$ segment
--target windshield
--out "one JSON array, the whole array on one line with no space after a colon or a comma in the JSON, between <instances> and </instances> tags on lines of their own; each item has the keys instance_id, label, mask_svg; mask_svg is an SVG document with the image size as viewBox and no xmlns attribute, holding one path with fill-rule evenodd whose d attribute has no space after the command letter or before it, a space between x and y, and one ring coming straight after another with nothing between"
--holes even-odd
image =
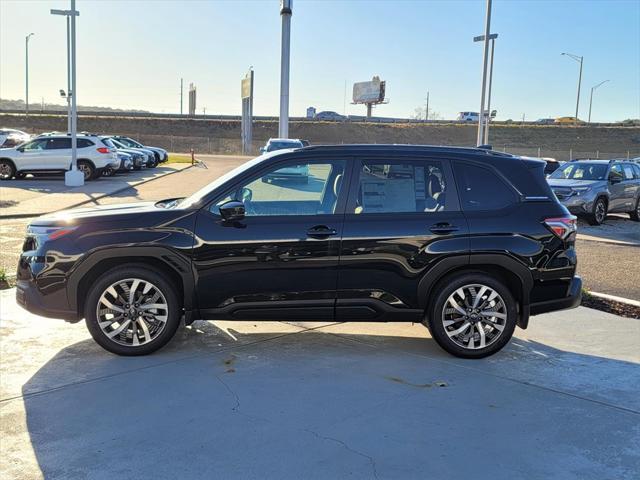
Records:
<instances>
[{"instance_id":1,"label":"windshield","mask_svg":"<svg viewBox=\"0 0 640 480\"><path fill-rule=\"evenodd\" d=\"M608 166L607 164L584 162L573 162L562 166L549 176L554 179L592 180L604 180L606 175Z\"/></svg>"},{"instance_id":2,"label":"windshield","mask_svg":"<svg viewBox=\"0 0 640 480\"><path fill-rule=\"evenodd\" d=\"M188 208L197 204L207 195L214 190L218 188L231 179L265 160L283 152L276 152L278 153L265 154L257 157L239 166L223 175L180 202L176 206L180 208Z\"/></svg>"},{"instance_id":3,"label":"windshield","mask_svg":"<svg viewBox=\"0 0 640 480\"><path fill-rule=\"evenodd\" d=\"M274 141L269 143L267 150L269 152L277 150L292 148L296 148L303 147L302 143L298 141Z\"/></svg>"}]
</instances>

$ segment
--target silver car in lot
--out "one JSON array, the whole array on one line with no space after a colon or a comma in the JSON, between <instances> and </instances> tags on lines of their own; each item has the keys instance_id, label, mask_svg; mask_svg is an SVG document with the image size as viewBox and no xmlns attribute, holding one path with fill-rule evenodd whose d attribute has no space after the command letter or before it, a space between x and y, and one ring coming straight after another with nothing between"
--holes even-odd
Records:
<instances>
[{"instance_id":1,"label":"silver car in lot","mask_svg":"<svg viewBox=\"0 0 640 480\"><path fill-rule=\"evenodd\" d=\"M549 176L548 183L559 201L565 205L571 213L585 217L591 225L601 225L606 218L607 213L628 213L632 220L640 221L640 166L633 162L622 160L579 160L565 163Z\"/></svg>"}]
</instances>

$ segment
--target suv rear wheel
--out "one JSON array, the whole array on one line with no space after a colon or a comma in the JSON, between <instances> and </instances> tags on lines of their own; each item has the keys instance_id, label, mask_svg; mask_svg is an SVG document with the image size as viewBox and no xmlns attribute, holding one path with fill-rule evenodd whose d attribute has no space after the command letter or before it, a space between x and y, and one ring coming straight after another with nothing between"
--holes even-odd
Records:
<instances>
[{"instance_id":1,"label":"suv rear wheel","mask_svg":"<svg viewBox=\"0 0 640 480\"><path fill-rule=\"evenodd\" d=\"M435 292L435 297L429 311L429 329L435 341L445 350L455 356L465 358L481 358L494 354L503 348L512 337L516 324L517 311L515 298L503 283L488 275L479 272L461 274L440 283Z\"/></svg>"},{"instance_id":2,"label":"suv rear wheel","mask_svg":"<svg viewBox=\"0 0 640 480\"><path fill-rule=\"evenodd\" d=\"M635 210L628 212L630 216L631 219L635 221L640 221L640 196L636 201L636 203Z\"/></svg>"},{"instance_id":3,"label":"suv rear wheel","mask_svg":"<svg viewBox=\"0 0 640 480\"><path fill-rule=\"evenodd\" d=\"M78 169L83 173L85 181L92 180L95 176L95 169L93 165L89 161L85 160L78 160L77 165Z\"/></svg>"},{"instance_id":4,"label":"suv rear wheel","mask_svg":"<svg viewBox=\"0 0 640 480\"><path fill-rule=\"evenodd\" d=\"M133 356L149 354L157 350L169 342L174 335L180 323L181 309L175 287L160 272L148 267L119 267L105 273L95 282L88 295L84 310L87 328L96 342L105 349L118 355Z\"/></svg>"},{"instance_id":5,"label":"suv rear wheel","mask_svg":"<svg viewBox=\"0 0 640 480\"><path fill-rule=\"evenodd\" d=\"M0 160L0 180L8 180L14 177L16 171L15 167L11 161L5 160Z\"/></svg>"},{"instance_id":6,"label":"suv rear wheel","mask_svg":"<svg viewBox=\"0 0 640 480\"><path fill-rule=\"evenodd\" d=\"M607 214L607 207L608 207L606 199L599 197L594 204L592 213L587 217L588 223L595 226L600 225L605 221Z\"/></svg>"}]
</instances>

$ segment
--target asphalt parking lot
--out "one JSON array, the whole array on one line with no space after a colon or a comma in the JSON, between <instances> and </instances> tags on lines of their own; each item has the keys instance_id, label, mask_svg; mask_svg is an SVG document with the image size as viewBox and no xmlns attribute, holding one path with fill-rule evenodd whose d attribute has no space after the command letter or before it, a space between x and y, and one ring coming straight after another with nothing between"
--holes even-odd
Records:
<instances>
[{"instance_id":1,"label":"asphalt parking lot","mask_svg":"<svg viewBox=\"0 0 640 480\"><path fill-rule=\"evenodd\" d=\"M16 306L12 290L1 292L0 333L2 351L0 417L2 439L0 469L7 478L24 479L43 478L243 478L247 479L296 478L328 479L353 478L633 479L640 470L640 321L616 317L585 308L536 317L527 331L518 330L510 345L494 357L477 361L456 359L440 351L422 325L357 323L319 324L267 322L199 322L179 332L167 348L149 357L123 358L106 353L91 340L82 322L74 325L30 315Z\"/></svg>"}]
</instances>

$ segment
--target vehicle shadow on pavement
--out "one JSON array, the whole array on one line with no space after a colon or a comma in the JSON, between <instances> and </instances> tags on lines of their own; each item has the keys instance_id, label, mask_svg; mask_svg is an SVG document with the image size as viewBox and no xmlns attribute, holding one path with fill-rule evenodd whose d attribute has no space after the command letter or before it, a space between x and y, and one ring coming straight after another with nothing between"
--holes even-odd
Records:
<instances>
[{"instance_id":1,"label":"vehicle shadow on pavement","mask_svg":"<svg viewBox=\"0 0 640 480\"><path fill-rule=\"evenodd\" d=\"M30 469L46 478L318 478L475 478L480 470L483 478L631 478L640 462L638 425L640 380L636 363L560 350L538 342L516 339L502 352L488 359L472 361L453 358L442 352L422 326L403 324L295 324L200 321L180 331L166 348L152 356L123 358L106 353L91 340L83 340L59 351L21 388L30 446L9 440L13 448L5 448L6 463L30 478ZM19 415L20 401L3 405L6 416ZM24 464L32 448L35 460L30 468Z\"/></svg>"}]
</instances>

